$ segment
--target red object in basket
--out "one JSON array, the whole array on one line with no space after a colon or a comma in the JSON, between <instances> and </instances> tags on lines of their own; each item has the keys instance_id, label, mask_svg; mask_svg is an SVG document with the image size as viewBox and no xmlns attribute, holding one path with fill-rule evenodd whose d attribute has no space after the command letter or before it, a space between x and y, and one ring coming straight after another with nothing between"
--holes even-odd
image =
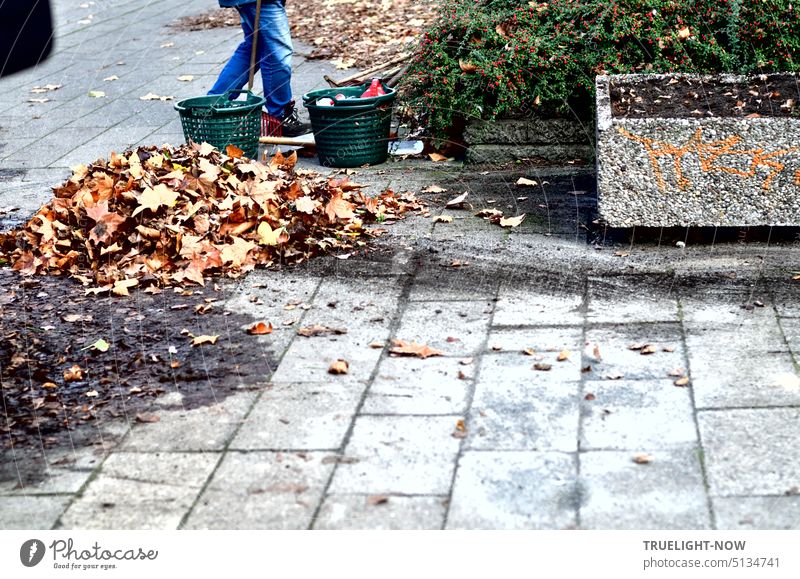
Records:
<instances>
[{"instance_id":1,"label":"red object in basket","mask_svg":"<svg viewBox=\"0 0 800 579\"><path fill-rule=\"evenodd\" d=\"M270 136L275 137L282 137L282 121L270 115L266 111L262 111L261 136L268 137Z\"/></svg>"},{"instance_id":2,"label":"red object in basket","mask_svg":"<svg viewBox=\"0 0 800 579\"><path fill-rule=\"evenodd\" d=\"M361 98L368 98L380 96L385 95L386 93L381 84L380 79L374 77L371 82L370 86L363 94L362 92Z\"/></svg>"}]
</instances>

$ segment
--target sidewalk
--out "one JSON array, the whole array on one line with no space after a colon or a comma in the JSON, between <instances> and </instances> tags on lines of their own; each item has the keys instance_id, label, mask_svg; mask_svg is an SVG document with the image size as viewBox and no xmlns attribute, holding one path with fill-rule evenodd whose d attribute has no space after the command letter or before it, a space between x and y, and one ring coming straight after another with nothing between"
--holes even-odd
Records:
<instances>
[{"instance_id":1,"label":"sidewalk","mask_svg":"<svg viewBox=\"0 0 800 579\"><path fill-rule=\"evenodd\" d=\"M542 187L519 188L512 173L466 169L454 164L404 161L362 170L354 177L372 187L418 190L435 183L448 192L427 195L432 211L454 216L452 224L416 217L390 226L370 257L324 258L285 271L254 271L223 291L225 309L274 323L274 333L256 338L265 361L262 380L215 404L184 411L178 389L163 395L157 423L120 422L96 426L108 442L105 446L4 451L0 481L0 526L6 528L487 529L800 529L800 447L796 443L800 412L800 283L790 278L800 267L799 241L677 244L674 232L644 234L623 246L588 243L593 183L584 175L530 172ZM103 1L82 9L77 1L55 1L58 44L54 55L39 68L0 80L0 227L22 222L50 197L50 188L69 176L69 167L133 145L184 141L173 102L138 100L147 93L183 98L205 93L237 42L238 28L176 34L164 26L184 14L214 8L216 1ZM442 209L445 201L466 190L473 208L513 206L530 218L510 232L473 216L474 211ZM295 57L295 95L318 87L331 65ZM390 339L425 343L445 354L425 359L390 356ZM317 324L348 330L339 336L305 338L296 329ZM44 470L41 483L20 486L15 470ZM349 374L331 376L327 367L338 358L349 360ZM30 94L30 88L47 84L64 85L52 93ZM91 90L105 91L105 98L88 97ZM683 375L690 379L685 386L673 385Z\"/></svg>"}]
</instances>

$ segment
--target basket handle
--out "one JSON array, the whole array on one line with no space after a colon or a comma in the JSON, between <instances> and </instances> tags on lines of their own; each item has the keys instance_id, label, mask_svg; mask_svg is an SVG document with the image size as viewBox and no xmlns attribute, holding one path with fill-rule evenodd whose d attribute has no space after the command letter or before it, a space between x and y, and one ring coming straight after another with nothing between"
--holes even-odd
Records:
<instances>
[{"instance_id":1,"label":"basket handle","mask_svg":"<svg viewBox=\"0 0 800 579\"><path fill-rule=\"evenodd\" d=\"M220 112L220 108L217 108L220 102L226 102L234 100L233 95L247 94L249 96L257 96L249 90L245 89L230 89L221 95L211 106L212 111L216 112Z\"/></svg>"}]
</instances>

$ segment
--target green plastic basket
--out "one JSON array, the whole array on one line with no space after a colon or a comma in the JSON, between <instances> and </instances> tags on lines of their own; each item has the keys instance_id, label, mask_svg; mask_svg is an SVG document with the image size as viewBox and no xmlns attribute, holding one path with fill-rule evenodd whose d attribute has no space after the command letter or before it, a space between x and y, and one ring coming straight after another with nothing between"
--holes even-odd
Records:
<instances>
[{"instance_id":1,"label":"green plastic basket","mask_svg":"<svg viewBox=\"0 0 800 579\"><path fill-rule=\"evenodd\" d=\"M370 86L366 84L360 87L325 89L309 92L303 96L304 106L308 109L313 130L320 164L324 166L348 168L361 166L366 164L375 165L387 161L392 109L396 94L394 90L388 89L386 95L364 99L335 100L332 106L320 106L315 103L321 98L331 98L340 93L347 97L358 96Z\"/></svg>"},{"instance_id":2,"label":"green plastic basket","mask_svg":"<svg viewBox=\"0 0 800 579\"><path fill-rule=\"evenodd\" d=\"M223 151L229 143L241 149L245 155L253 159L257 158L259 140L261 129L261 111L266 99L246 90L231 90L222 95L211 95L186 99L176 103L173 107L179 112L186 140L198 143L206 142ZM230 100L240 94L246 94L246 100Z\"/></svg>"}]
</instances>

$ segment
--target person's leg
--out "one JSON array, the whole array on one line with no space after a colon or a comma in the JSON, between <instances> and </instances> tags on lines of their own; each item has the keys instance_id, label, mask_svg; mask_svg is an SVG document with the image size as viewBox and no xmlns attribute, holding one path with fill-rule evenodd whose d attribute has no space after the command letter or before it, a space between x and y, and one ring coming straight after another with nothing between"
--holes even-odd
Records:
<instances>
[{"instance_id":1,"label":"person's leg","mask_svg":"<svg viewBox=\"0 0 800 579\"><path fill-rule=\"evenodd\" d=\"M293 50L288 20L282 0L262 0L261 14L259 24L260 32L258 40L260 64L266 107L269 114L279 119L283 118L287 113L287 107L292 100L291 83L291 62Z\"/></svg>"},{"instance_id":2,"label":"person's leg","mask_svg":"<svg viewBox=\"0 0 800 579\"><path fill-rule=\"evenodd\" d=\"M252 46L253 31L255 15L255 1L251 4L247 4L237 7L240 15L244 39L237 48L231 58L223 69L214 85L209 91L208 95L222 94L229 90L240 89L245 86L249 78L249 68Z\"/></svg>"}]
</instances>

